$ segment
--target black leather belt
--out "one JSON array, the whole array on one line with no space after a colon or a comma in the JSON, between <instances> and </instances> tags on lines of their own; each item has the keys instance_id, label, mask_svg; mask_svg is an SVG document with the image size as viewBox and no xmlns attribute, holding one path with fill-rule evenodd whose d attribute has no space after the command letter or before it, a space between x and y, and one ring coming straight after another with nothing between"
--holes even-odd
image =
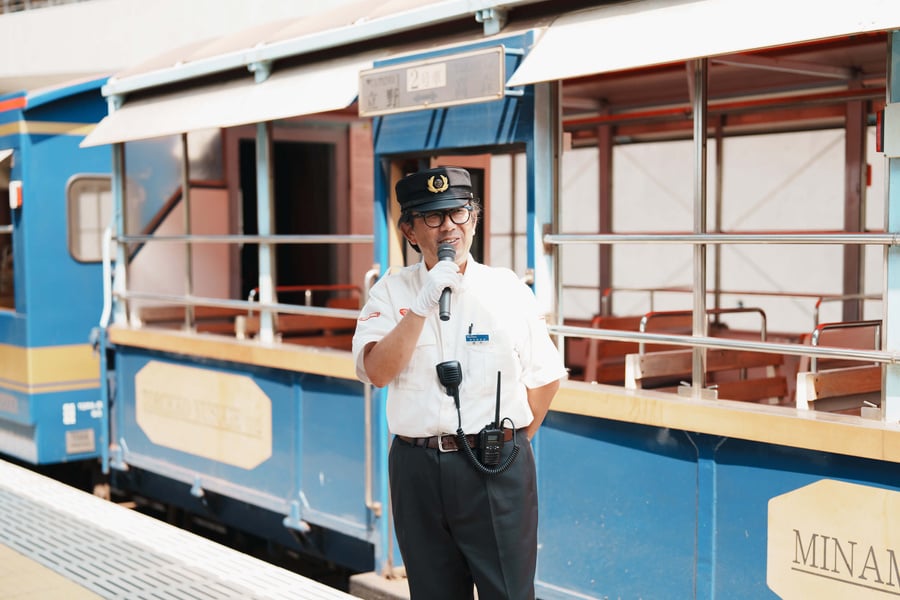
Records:
<instances>
[{"instance_id":1,"label":"black leather belt","mask_svg":"<svg viewBox=\"0 0 900 600\"><path fill-rule=\"evenodd\" d=\"M398 435L396 437L408 444L413 446L434 449L438 449L444 452L459 451L459 446L457 442L457 436L453 433L440 436L423 437L417 438ZM479 436L475 434L467 434L466 440L471 448L478 448L479 444ZM512 441L515 430L511 429L504 429L504 442Z\"/></svg>"}]
</instances>

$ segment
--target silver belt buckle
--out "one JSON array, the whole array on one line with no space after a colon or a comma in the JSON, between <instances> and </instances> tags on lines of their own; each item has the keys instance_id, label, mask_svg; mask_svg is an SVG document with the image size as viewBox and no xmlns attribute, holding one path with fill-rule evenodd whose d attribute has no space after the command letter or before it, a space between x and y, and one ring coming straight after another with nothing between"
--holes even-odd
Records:
<instances>
[{"instance_id":1,"label":"silver belt buckle","mask_svg":"<svg viewBox=\"0 0 900 600\"><path fill-rule=\"evenodd\" d=\"M437 438L439 451L443 453L450 452L454 452L458 450L458 448L449 448L445 449L442 444L442 440L444 436L445 435L438 435Z\"/></svg>"}]
</instances>

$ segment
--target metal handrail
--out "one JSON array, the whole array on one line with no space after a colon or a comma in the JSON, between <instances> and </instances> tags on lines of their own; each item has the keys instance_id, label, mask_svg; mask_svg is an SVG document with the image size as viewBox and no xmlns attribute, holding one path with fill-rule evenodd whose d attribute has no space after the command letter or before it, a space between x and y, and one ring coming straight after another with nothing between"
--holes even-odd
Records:
<instances>
[{"instance_id":1,"label":"metal handrail","mask_svg":"<svg viewBox=\"0 0 900 600\"><path fill-rule=\"evenodd\" d=\"M8 225L0 226L0 234L12 234L14 230L14 228L12 224Z\"/></svg>"},{"instance_id":2,"label":"metal handrail","mask_svg":"<svg viewBox=\"0 0 900 600\"><path fill-rule=\"evenodd\" d=\"M816 299L813 309L813 327L818 326L821 306L827 302L854 300L884 301L883 295L877 294L847 294L825 295L817 293L768 291L758 290L708 290L707 294L717 294L721 296L754 296L774 298L807 298ZM650 311L654 310L654 296L659 293L693 293L693 288L686 286L642 287L618 286L604 288L601 292L599 287L594 285L569 284L571 285L563 285L563 289L571 289L592 290L600 292L600 315L605 316L610 316L609 302L614 292L648 293L650 297L649 304Z\"/></svg>"},{"instance_id":3,"label":"metal handrail","mask_svg":"<svg viewBox=\"0 0 900 600\"><path fill-rule=\"evenodd\" d=\"M563 336L626 342L651 342L665 345L690 346L701 348L732 350L742 350L798 356L815 356L821 358L841 358L866 362L875 362L887 364L900 364L900 353L846 348L832 348L769 342L757 342L718 337L645 333L608 329L600 329L563 325L548 325L548 331L552 334Z\"/></svg>"},{"instance_id":4,"label":"metal handrail","mask_svg":"<svg viewBox=\"0 0 900 600\"><path fill-rule=\"evenodd\" d=\"M854 294L847 294L843 295L837 295L821 296L815 304L814 309L814 328L819 326L820 309L822 304L826 302L850 300L871 300L882 301L885 299L880 295Z\"/></svg>"},{"instance_id":5,"label":"metal handrail","mask_svg":"<svg viewBox=\"0 0 900 600\"><path fill-rule=\"evenodd\" d=\"M351 291L360 292L360 287L353 284L319 284L315 285L287 285L275 286L275 292L304 292L304 302L306 306L312 306L312 292L317 291ZM259 292L259 287L251 289L247 299L250 302L256 302L256 297Z\"/></svg>"},{"instance_id":6,"label":"metal handrail","mask_svg":"<svg viewBox=\"0 0 900 600\"><path fill-rule=\"evenodd\" d=\"M875 327L874 338L874 343L875 349L881 350L881 336L882 320L862 320L860 321L852 321L828 323L817 325L811 336L810 343L813 346L818 346L822 332L828 330L847 329L869 327ZM816 357L812 357L810 361L810 372L817 372L817 361Z\"/></svg>"},{"instance_id":7,"label":"metal handrail","mask_svg":"<svg viewBox=\"0 0 900 600\"><path fill-rule=\"evenodd\" d=\"M118 292L114 294L114 298L128 300L144 300L172 304L180 306L207 306L217 308L226 308L240 310L269 310L280 313L319 316L330 316L334 317L356 319L359 314L358 310L273 303L261 303L227 299L192 296L179 296L130 291L132 292Z\"/></svg>"},{"instance_id":8,"label":"metal handrail","mask_svg":"<svg viewBox=\"0 0 900 600\"><path fill-rule=\"evenodd\" d=\"M846 234L826 233L787 234L767 233L748 233L727 233L696 234L674 233L648 233L592 234L548 234L543 237L543 243L553 245L576 244L615 244L638 243L682 244L763 244L768 243L801 244L893 245L900 244L900 234L890 233L850 233Z\"/></svg>"},{"instance_id":9,"label":"metal handrail","mask_svg":"<svg viewBox=\"0 0 900 600\"><path fill-rule=\"evenodd\" d=\"M166 242L171 243L228 243L251 244L257 243L280 244L341 244L374 243L374 236L370 234L322 235L269 235L211 234L207 235L130 235L118 237L117 241L124 243Z\"/></svg>"},{"instance_id":10,"label":"metal handrail","mask_svg":"<svg viewBox=\"0 0 900 600\"><path fill-rule=\"evenodd\" d=\"M733 308L711 308L706 310L706 316L715 315L748 313L753 312L759 314L761 318L760 338L764 343L767 339L767 318L763 309L756 307L735 307ZM653 318L675 316L692 316L694 311L686 310L679 311L660 311L648 313L643 316L639 324L639 332L645 333L647 325ZM644 342L639 343L639 353L644 355Z\"/></svg>"},{"instance_id":11,"label":"metal handrail","mask_svg":"<svg viewBox=\"0 0 900 600\"><path fill-rule=\"evenodd\" d=\"M113 237L111 227L105 227L103 234L101 250L103 289L103 304L99 323L99 327L105 329L108 327L112 311L112 300L113 296L112 287L112 273L110 245Z\"/></svg>"},{"instance_id":12,"label":"metal handrail","mask_svg":"<svg viewBox=\"0 0 900 600\"><path fill-rule=\"evenodd\" d=\"M381 516L383 508L381 502L375 501L373 491L373 456L374 452L372 446L372 404L373 386L369 383L363 383L364 395L364 423L365 429L364 436L365 454L364 458L365 466L365 479L364 483L365 505L377 517ZM369 291L374 284L380 272L380 268L376 263L364 276L363 292L364 302L368 299Z\"/></svg>"}]
</instances>

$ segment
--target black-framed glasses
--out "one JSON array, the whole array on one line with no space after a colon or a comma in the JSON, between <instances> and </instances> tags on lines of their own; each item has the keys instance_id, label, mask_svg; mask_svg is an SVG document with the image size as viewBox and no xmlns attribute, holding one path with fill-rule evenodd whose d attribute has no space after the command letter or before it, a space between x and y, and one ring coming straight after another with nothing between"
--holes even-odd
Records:
<instances>
[{"instance_id":1,"label":"black-framed glasses","mask_svg":"<svg viewBox=\"0 0 900 600\"><path fill-rule=\"evenodd\" d=\"M448 216L453 223L457 225L461 225L468 222L474 209L471 204L467 204L461 207L437 211L432 211L424 213L411 213L412 217L421 217L426 225L432 228L436 228L440 227Z\"/></svg>"}]
</instances>

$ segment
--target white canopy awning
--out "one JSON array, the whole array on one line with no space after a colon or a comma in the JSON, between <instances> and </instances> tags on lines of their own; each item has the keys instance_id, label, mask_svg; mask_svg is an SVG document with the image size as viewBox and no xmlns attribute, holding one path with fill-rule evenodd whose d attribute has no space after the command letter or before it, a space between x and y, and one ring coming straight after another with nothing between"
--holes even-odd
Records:
<instances>
[{"instance_id":1,"label":"white canopy awning","mask_svg":"<svg viewBox=\"0 0 900 600\"><path fill-rule=\"evenodd\" d=\"M359 71L373 67L376 55L367 54L274 71L270 77L261 83L255 83L251 73L241 80L192 88L158 96L129 102L103 119L81 145L86 147L158 137L199 130L234 126L318 113L347 108L357 97Z\"/></svg>"},{"instance_id":2,"label":"white canopy awning","mask_svg":"<svg viewBox=\"0 0 900 600\"><path fill-rule=\"evenodd\" d=\"M858 0L824 3L818 0L642 0L612 4L564 15L552 23L507 84L514 86L688 60L696 58L730 54L800 42L827 39L851 34L895 29L900 28L900 0Z\"/></svg>"}]
</instances>

